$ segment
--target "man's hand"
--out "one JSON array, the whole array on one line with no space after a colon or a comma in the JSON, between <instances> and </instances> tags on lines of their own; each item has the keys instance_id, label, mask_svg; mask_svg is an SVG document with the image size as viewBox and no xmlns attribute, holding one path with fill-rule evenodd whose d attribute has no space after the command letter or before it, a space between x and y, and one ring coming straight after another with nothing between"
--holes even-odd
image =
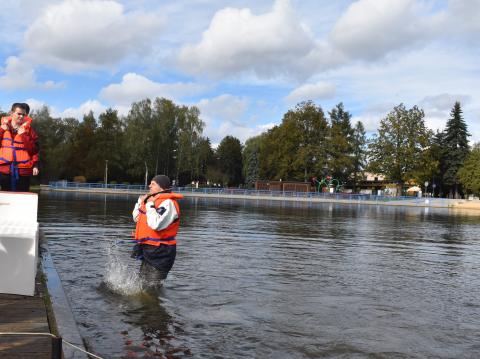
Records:
<instances>
[{"instance_id":1,"label":"man's hand","mask_svg":"<svg viewBox=\"0 0 480 359\"><path fill-rule=\"evenodd\" d=\"M1 119L1 123L0 127L6 131L7 129L8 131L8 127L9 119L6 117L2 117Z\"/></svg>"},{"instance_id":2,"label":"man's hand","mask_svg":"<svg viewBox=\"0 0 480 359\"><path fill-rule=\"evenodd\" d=\"M26 122L24 122L18 129L17 133L20 135L26 132L27 131L28 123Z\"/></svg>"},{"instance_id":3,"label":"man's hand","mask_svg":"<svg viewBox=\"0 0 480 359\"><path fill-rule=\"evenodd\" d=\"M39 173L39 169L37 167L33 167L33 176L37 176Z\"/></svg>"}]
</instances>

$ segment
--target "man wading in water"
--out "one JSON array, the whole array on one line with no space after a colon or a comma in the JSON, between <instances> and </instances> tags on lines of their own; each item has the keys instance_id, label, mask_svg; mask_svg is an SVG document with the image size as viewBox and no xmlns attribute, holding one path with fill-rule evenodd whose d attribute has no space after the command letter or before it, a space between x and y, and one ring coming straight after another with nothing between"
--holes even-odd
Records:
<instances>
[{"instance_id":1,"label":"man wading in water","mask_svg":"<svg viewBox=\"0 0 480 359\"><path fill-rule=\"evenodd\" d=\"M179 228L180 212L179 206L177 200L183 198L181 194L172 193L170 189L170 179L164 175L157 175L152 180L149 186L149 193L139 197L132 213L136 226L134 238L137 243L133 248L132 257L138 259L142 260L140 272L143 282L147 287L154 289L160 287L167 276L174 263L176 252L176 236Z\"/></svg>"}]
</instances>

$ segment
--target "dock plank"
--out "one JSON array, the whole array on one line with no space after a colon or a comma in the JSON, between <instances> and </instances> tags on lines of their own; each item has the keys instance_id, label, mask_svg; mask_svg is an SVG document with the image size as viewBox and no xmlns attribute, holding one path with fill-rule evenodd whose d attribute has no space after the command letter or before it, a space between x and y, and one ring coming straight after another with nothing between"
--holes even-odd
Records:
<instances>
[{"instance_id":1,"label":"dock plank","mask_svg":"<svg viewBox=\"0 0 480 359\"><path fill-rule=\"evenodd\" d=\"M43 289L41 284L38 280L36 284L35 296L30 296L7 294L0 294L0 332L7 333L50 333L50 329L43 294ZM9 359L38 358L51 358L51 347L52 339L48 336L24 335L0 335L0 359L9 358Z\"/></svg>"}]
</instances>

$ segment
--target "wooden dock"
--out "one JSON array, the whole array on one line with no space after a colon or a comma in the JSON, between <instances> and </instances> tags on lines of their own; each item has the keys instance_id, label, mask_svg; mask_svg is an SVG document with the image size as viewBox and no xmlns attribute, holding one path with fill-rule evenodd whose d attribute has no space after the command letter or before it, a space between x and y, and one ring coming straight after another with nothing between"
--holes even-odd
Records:
<instances>
[{"instance_id":1,"label":"wooden dock","mask_svg":"<svg viewBox=\"0 0 480 359\"><path fill-rule=\"evenodd\" d=\"M6 294L0 294L0 333L24 332L33 333L50 333L50 329L44 297L43 287L39 280L37 274L35 296L29 296ZM48 336L20 335L0 335L0 358L19 359L29 359L34 358L43 359L52 358L52 338Z\"/></svg>"}]
</instances>

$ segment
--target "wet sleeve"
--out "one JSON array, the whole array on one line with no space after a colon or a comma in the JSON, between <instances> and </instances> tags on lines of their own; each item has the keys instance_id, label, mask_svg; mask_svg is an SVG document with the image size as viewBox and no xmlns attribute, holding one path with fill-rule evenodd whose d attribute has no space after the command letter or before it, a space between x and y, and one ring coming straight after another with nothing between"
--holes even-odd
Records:
<instances>
[{"instance_id":1,"label":"wet sleeve","mask_svg":"<svg viewBox=\"0 0 480 359\"><path fill-rule=\"evenodd\" d=\"M155 230L161 230L167 228L172 222L178 218L178 214L176 210L175 206L172 200L168 199L162 202L161 202L157 209L152 202L147 202L146 214L147 216L147 223L149 227Z\"/></svg>"}]
</instances>

